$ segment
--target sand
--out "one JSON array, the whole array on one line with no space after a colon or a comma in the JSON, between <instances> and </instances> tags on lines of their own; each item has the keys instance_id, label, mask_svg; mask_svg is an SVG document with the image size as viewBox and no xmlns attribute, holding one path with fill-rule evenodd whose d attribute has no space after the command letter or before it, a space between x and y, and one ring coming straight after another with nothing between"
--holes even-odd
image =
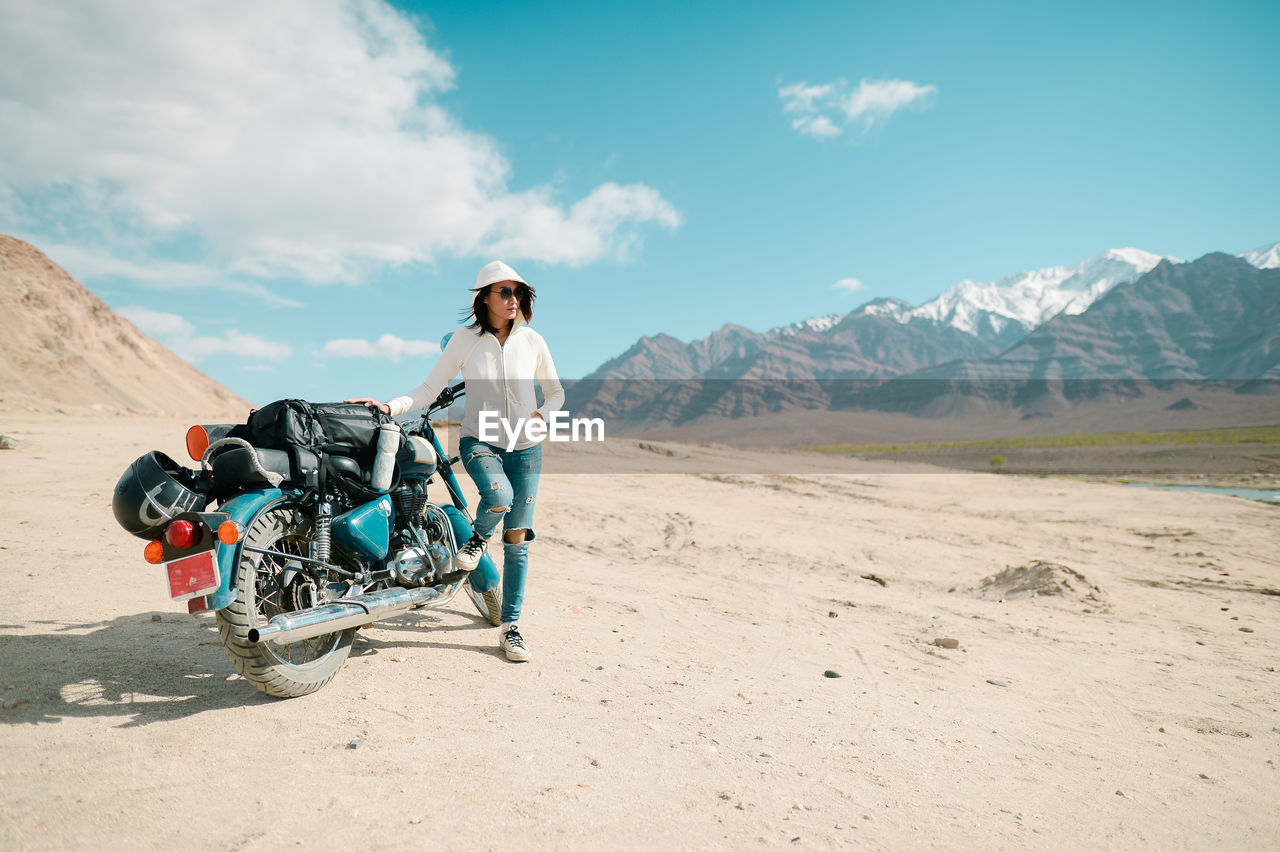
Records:
<instances>
[{"instance_id":1,"label":"sand","mask_svg":"<svg viewBox=\"0 0 1280 852\"><path fill-rule=\"evenodd\" d=\"M604 453L629 454L660 469L667 455L623 441L583 448L543 480L524 629L536 659L508 664L469 601L408 614L360 632L352 656L335 682L310 698L266 699L233 673L209 616L188 616L109 512L111 489L126 464L149 448L181 457L185 421L165 417L0 410L0 431L18 440L0 459L0 849L563 848L739 848L745 846L912 848L1267 848L1280 844L1279 510L1223 495L1154 492L1062 479L942 472L918 465L872 471L857 461L678 446L671 452L705 459L705 473L589 474Z\"/></svg>"}]
</instances>

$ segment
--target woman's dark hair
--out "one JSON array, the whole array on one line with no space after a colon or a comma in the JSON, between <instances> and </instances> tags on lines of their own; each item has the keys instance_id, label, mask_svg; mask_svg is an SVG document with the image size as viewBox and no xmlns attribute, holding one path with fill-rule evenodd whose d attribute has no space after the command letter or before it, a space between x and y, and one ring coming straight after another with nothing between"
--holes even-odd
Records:
<instances>
[{"instance_id":1,"label":"woman's dark hair","mask_svg":"<svg viewBox=\"0 0 1280 852\"><path fill-rule=\"evenodd\" d=\"M472 320L467 327L480 329L484 332L496 334L498 329L490 325L488 311L485 300L493 285L490 285L476 291L469 312L464 309L463 314L464 321L469 315ZM530 285L516 282L514 288L519 304L519 309L526 323L530 323L533 313L533 305L536 295L534 290Z\"/></svg>"}]
</instances>

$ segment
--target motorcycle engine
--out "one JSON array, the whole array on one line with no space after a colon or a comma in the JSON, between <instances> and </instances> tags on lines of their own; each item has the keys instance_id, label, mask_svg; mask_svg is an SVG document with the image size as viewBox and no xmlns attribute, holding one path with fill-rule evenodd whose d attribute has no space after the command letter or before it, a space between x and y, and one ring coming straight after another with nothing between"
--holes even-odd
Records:
<instances>
[{"instance_id":1,"label":"motorcycle engine","mask_svg":"<svg viewBox=\"0 0 1280 852\"><path fill-rule=\"evenodd\" d=\"M428 503L421 510L421 516L410 520L413 529L403 529L398 537L403 546L396 550L388 557L387 564L394 572L397 582L407 586L426 586L434 584L449 570L452 563L448 541L449 520L438 507Z\"/></svg>"}]
</instances>

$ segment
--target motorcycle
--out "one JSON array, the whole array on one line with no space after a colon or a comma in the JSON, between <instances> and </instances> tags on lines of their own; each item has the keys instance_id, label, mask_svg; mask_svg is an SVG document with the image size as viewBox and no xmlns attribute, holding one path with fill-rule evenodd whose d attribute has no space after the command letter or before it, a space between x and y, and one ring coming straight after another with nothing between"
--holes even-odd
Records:
<instances>
[{"instance_id":1,"label":"motorcycle","mask_svg":"<svg viewBox=\"0 0 1280 852\"><path fill-rule=\"evenodd\" d=\"M318 691L339 673L359 628L413 609L446 607L464 587L483 618L495 626L500 623L499 573L487 553L473 572L454 570L451 557L472 534L472 520L452 469L459 457L448 458L429 419L463 395L461 383L444 390L418 421L404 428L387 416L356 404L314 404L286 399L254 412L246 425L196 425L187 431L187 450L200 469L184 468L157 450L140 457L124 472L113 495L113 511L122 528L146 540L144 559L165 569L172 599L187 602L189 613L215 611L221 642L236 670L264 694L295 698ZM435 503L428 497L428 483L441 482L449 499Z\"/></svg>"}]
</instances>

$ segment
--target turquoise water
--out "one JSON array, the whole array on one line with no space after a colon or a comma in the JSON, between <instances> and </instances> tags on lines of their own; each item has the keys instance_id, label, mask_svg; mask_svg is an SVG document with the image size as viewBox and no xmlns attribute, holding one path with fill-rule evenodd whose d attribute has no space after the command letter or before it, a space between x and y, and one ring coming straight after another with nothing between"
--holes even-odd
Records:
<instances>
[{"instance_id":1,"label":"turquoise water","mask_svg":"<svg viewBox=\"0 0 1280 852\"><path fill-rule=\"evenodd\" d=\"M1200 492L1219 495L1235 496L1264 502L1280 504L1280 489L1224 488L1205 486L1160 485L1140 483L1125 483L1127 486L1167 490Z\"/></svg>"}]
</instances>

